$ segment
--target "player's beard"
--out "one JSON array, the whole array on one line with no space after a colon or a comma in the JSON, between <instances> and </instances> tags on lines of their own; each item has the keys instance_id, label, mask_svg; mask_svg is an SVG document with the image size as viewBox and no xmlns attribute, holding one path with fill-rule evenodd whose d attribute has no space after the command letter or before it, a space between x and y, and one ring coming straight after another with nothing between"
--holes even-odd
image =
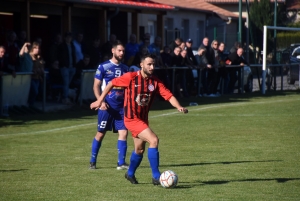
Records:
<instances>
[{"instance_id":1,"label":"player's beard","mask_svg":"<svg viewBox=\"0 0 300 201\"><path fill-rule=\"evenodd\" d=\"M154 71L152 71L154 70L150 71L146 69L143 69L144 74L146 74L148 76L152 76L152 75Z\"/></svg>"},{"instance_id":2,"label":"player's beard","mask_svg":"<svg viewBox=\"0 0 300 201\"><path fill-rule=\"evenodd\" d=\"M123 58L123 56L119 56L114 54L113 56L118 62L122 62Z\"/></svg>"}]
</instances>

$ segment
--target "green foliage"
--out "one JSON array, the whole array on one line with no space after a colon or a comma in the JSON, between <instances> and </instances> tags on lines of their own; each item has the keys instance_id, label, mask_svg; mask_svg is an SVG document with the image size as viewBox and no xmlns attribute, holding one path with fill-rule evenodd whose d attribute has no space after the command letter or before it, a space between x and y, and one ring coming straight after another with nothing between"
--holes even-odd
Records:
<instances>
[{"instance_id":1,"label":"green foliage","mask_svg":"<svg viewBox=\"0 0 300 201\"><path fill-rule=\"evenodd\" d=\"M226 96L214 99L210 98L192 98L179 100L182 104L188 107L189 111L186 115L179 113L166 102L156 101L149 117L150 126L160 139L159 149L160 153L160 171L171 169L179 175L179 182L177 187L173 189L164 189L159 186L152 186L151 173L146 153L136 176L140 185L131 185L124 177L125 172L116 170L117 149L116 151L117 134L107 133L98 156L98 170L88 170L91 145L92 140L96 132L96 111L84 111L80 108L76 108L56 114L12 116L8 119L0 119L0 200L7 201L33 201L37 200L50 201L79 201L83 200L96 201L131 201L135 200L146 201L164 200L215 201L225 200L236 201L261 200L265 201L284 200L299 200L300 194L300 147L299 106L300 96L298 91L269 93L265 95L256 93ZM133 148L132 138L128 137L128 145L127 162L129 162L130 154ZM198 102L198 106L187 106L190 102Z\"/></svg>"},{"instance_id":2,"label":"green foliage","mask_svg":"<svg viewBox=\"0 0 300 201\"><path fill-rule=\"evenodd\" d=\"M294 23L290 23L286 26L291 27L300 28L300 22L296 22Z\"/></svg>"},{"instance_id":3,"label":"green foliage","mask_svg":"<svg viewBox=\"0 0 300 201\"><path fill-rule=\"evenodd\" d=\"M283 32L277 33L277 45L278 49L282 49L286 48L290 46L290 44L296 43L300 43L300 32L294 32L290 31L288 32Z\"/></svg>"},{"instance_id":4,"label":"green foliage","mask_svg":"<svg viewBox=\"0 0 300 201\"><path fill-rule=\"evenodd\" d=\"M269 0L260 0L258 3L258 0L254 0L250 7L250 19L251 21L258 29L263 30L263 26L266 25L272 25L273 23L273 15L271 7L271 4Z\"/></svg>"}]
</instances>

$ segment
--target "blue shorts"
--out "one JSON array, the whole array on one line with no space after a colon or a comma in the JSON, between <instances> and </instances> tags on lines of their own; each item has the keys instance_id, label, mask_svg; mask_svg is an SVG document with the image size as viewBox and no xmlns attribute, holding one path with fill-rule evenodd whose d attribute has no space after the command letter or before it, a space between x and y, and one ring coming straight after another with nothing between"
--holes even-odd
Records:
<instances>
[{"instance_id":1,"label":"blue shorts","mask_svg":"<svg viewBox=\"0 0 300 201\"><path fill-rule=\"evenodd\" d=\"M112 131L116 134L118 130L127 130L124 123L124 112L123 108L116 110L110 107L106 110L98 110L98 120L97 131L99 132Z\"/></svg>"}]
</instances>

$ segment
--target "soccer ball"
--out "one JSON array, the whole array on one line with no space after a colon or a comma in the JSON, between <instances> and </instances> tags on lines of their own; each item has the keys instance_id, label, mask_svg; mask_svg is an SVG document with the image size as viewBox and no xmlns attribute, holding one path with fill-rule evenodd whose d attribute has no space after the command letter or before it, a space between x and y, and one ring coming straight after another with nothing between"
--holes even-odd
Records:
<instances>
[{"instance_id":1,"label":"soccer ball","mask_svg":"<svg viewBox=\"0 0 300 201\"><path fill-rule=\"evenodd\" d=\"M176 186L178 182L178 177L176 173L171 170L167 170L167 171L162 172L159 179L161 186L165 188L172 188Z\"/></svg>"}]
</instances>

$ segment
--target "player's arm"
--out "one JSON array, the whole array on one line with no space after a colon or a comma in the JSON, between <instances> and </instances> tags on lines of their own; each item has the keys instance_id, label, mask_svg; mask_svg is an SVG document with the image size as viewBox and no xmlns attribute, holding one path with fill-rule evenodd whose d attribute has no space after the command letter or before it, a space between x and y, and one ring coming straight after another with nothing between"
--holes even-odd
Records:
<instances>
[{"instance_id":1,"label":"player's arm","mask_svg":"<svg viewBox=\"0 0 300 201\"><path fill-rule=\"evenodd\" d=\"M93 91L96 98L97 99L100 97L101 93L101 87L102 81L96 78L94 78L94 80Z\"/></svg>"},{"instance_id":2,"label":"player's arm","mask_svg":"<svg viewBox=\"0 0 300 201\"><path fill-rule=\"evenodd\" d=\"M110 81L102 92L100 96L98 97L96 101L90 104L90 108L93 109L97 110L98 109L100 108L101 110L102 103L104 103L105 96L106 96L113 87L112 81L111 83Z\"/></svg>"},{"instance_id":3,"label":"player's arm","mask_svg":"<svg viewBox=\"0 0 300 201\"><path fill-rule=\"evenodd\" d=\"M177 109L179 112L188 113L188 110L180 105L180 104L177 99L173 96L169 99L169 101L173 107L177 108Z\"/></svg>"},{"instance_id":4,"label":"player's arm","mask_svg":"<svg viewBox=\"0 0 300 201\"><path fill-rule=\"evenodd\" d=\"M94 94L97 100L100 97L101 93L101 88L102 80L95 78L94 79L94 83L93 88ZM104 101L100 107L100 109L105 110L109 109L108 108L108 104L105 102Z\"/></svg>"}]
</instances>

